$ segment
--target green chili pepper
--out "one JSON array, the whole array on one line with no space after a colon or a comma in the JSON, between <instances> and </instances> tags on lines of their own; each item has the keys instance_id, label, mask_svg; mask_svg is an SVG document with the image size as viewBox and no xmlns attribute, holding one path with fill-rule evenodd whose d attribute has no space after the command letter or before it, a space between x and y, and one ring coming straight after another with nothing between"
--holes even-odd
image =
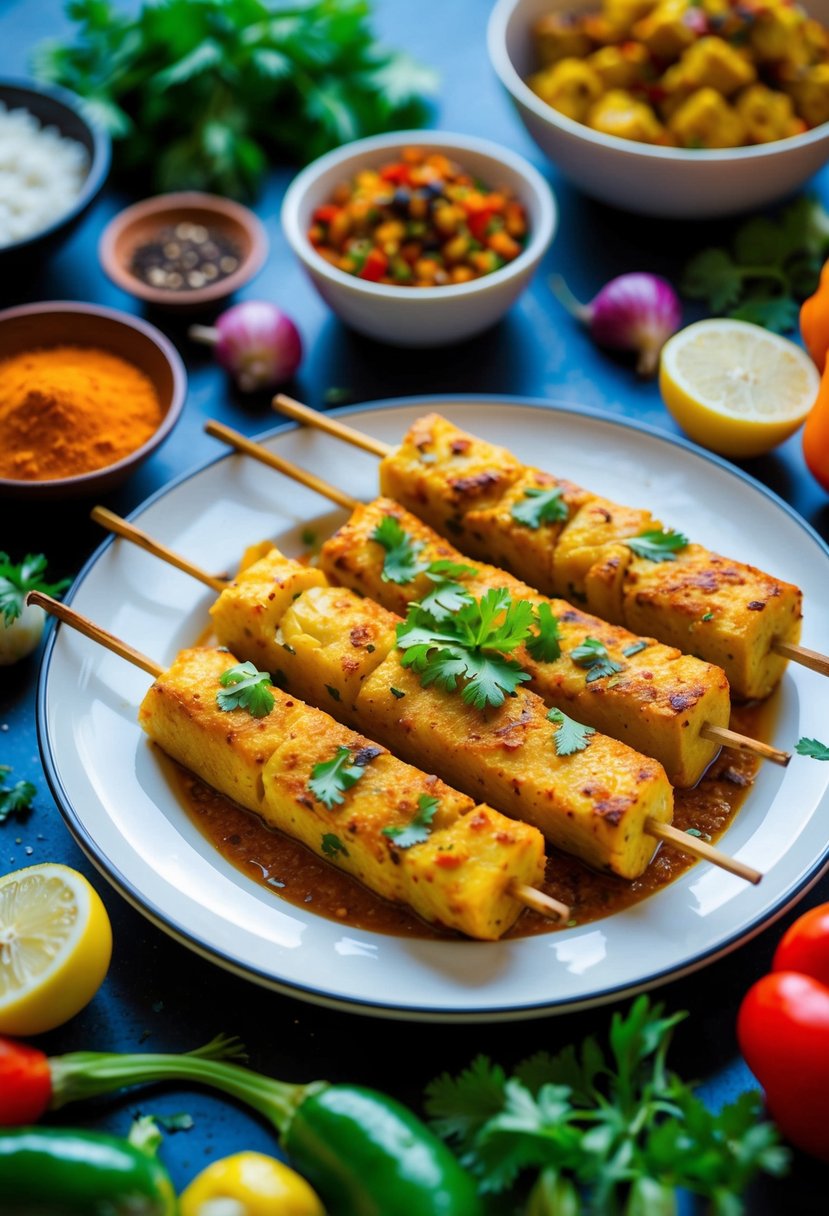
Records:
<instances>
[{"instance_id":1,"label":"green chili pepper","mask_svg":"<svg viewBox=\"0 0 829 1216\"><path fill-rule=\"evenodd\" d=\"M173 1216L177 1209L173 1186L164 1167L152 1156L122 1139L101 1133L52 1128L22 1128L0 1131L0 1209L7 1216Z\"/></svg>"},{"instance_id":2,"label":"green chili pepper","mask_svg":"<svg viewBox=\"0 0 829 1216\"><path fill-rule=\"evenodd\" d=\"M385 1095L355 1086L317 1082L301 1085L275 1081L229 1061L244 1053L237 1041L220 1037L196 1051L181 1055L78 1052L40 1060L32 1094L32 1049L15 1069L15 1057L22 1049L0 1039L0 1080L6 1075L11 1091L8 1111L30 1108L32 1119L45 1109L56 1110L75 1100L112 1092L125 1086L164 1080L193 1081L211 1086L251 1106L273 1125L298 1169L309 1178L328 1209L340 1216L482 1216L474 1181L440 1140L410 1111ZM0 1099L0 1123L5 1105Z\"/></svg>"}]
</instances>

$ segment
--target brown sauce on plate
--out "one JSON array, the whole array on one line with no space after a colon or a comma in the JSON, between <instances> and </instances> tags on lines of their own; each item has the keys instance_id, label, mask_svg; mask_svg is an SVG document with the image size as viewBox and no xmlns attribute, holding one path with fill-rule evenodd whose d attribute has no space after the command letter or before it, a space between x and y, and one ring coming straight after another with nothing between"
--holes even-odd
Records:
<instances>
[{"instance_id":1,"label":"brown sauce on plate","mask_svg":"<svg viewBox=\"0 0 829 1216\"><path fill-rule=\"evenodd\" d=\"M458 936L428 925L404 906L384 900L294 840L267 826L258 817L219 795L182 767L169 762L181 798L192 821L225 858L249 877L272 891L274 896L355 928L408 937L444 939ZM593 871L576 859L559 852L548 862L544 891L572 907L572 924L582 924L614 914L637 903L666 886L696 862L664 843L644 875L633 882ZM728 827L750 789L759 763L755 756L724 749L694 790L676 791L674 823L680 830L692 829L707 840L716 841ZM731 728L760 739L769 738L774 711L773 702L733 709ZM506 936L514 939L557 930L560 926L526 909Z\"/></svg>"}]
</instances>

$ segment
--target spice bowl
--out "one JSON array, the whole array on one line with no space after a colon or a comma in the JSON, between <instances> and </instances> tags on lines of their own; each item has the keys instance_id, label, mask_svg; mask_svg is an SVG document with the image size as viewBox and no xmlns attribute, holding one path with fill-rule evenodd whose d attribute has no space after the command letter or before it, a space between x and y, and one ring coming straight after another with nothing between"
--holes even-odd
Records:
<instances>
[{"instance_id":1,"label":"spice bowl","mask_svg":"<svg viewBox=\"0 0 829 1216\"><path fill-rule=\"evenodd\" d=\"M520 156L497 144L471 136L434 131L412 130L358 140L326 154L304 168L288 187L281 213L284 235L325 302L353 329L377 340L406 347L436 347L461 341L485 330L503 316L528 284L550 245L556 229L557 211L554 195L542 175ZM528 235L524 248L514 260L471 281L432 286L403 286L369 281L334 266L315 249L308 235L315 212L329 202L336 187L367 169L377 169L403 155L408 147L443 154L492 190L503 191L521 202L527 217Z\"/></svg>"},{"instance_id":2,"label":"spice bowl","mask_svg":"<svg viewBox=\"0 0 829 1216\"><path fill-rule=\"evenodd\" d=\"M5 410L11 389L3 383L2 366L15 357L32 354L36 356L68 347L98 352L129 364L143 390L154 391L161 417L150 435L120 458L90 471L43 479L0 477L0 497L33 500L77 498L109 491L127 479L168 437L181 414L185 399L187 382L184 366L172 343L153 326L138 318L108 308L60 301L25 305L0 312L0 427L4 426ZM45 453L63 438L60 422L51 425L46 414L49 405L41 392L32 392L32 401L26 400L24 413L45 410L39 425L34 427L28 419L32 450L42 447ZM57 387L66 392L69 386L65 377Z\"/></svg>"},{"instance_id":3,"label":"spice bowl","mask_svg":"<svg viewBox=\"0 0 829 1216\"><path fill-rule=\"evenodd\" d=\"M150 197L120 211L105 228L99 243L99 257L104 271L115 284L134 297L161 309L192 314L224 301L253 278L263 266L268 252L268 239L263 225L250 209L225 197L198 192L177 192Z\"/></svg>"}]
</instances>

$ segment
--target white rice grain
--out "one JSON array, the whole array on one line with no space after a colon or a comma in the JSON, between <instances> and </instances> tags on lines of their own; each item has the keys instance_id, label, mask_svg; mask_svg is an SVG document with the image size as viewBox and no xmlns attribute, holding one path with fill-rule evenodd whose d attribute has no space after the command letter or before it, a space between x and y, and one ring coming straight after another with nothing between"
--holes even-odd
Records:
<instances>
[{"instance_id":1,"label":"white rice grain","mask_svg":"<svg viewBox=\"0 0 829 1216\"><path fill-rule=\"evenodd\" d=\"M8 246L38 233L51 225L69 210L82 189L89 170L89 160L86 149L77 141L62 136L56 128L42 125L32 114L23 109L10 110L0 102L0 247Z\"/></svg>"}]
</instances>

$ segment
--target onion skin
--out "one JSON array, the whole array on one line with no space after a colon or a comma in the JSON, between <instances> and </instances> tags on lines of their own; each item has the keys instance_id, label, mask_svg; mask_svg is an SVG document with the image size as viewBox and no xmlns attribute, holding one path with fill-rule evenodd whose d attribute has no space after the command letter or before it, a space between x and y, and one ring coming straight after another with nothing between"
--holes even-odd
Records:
<instances>
[{"instance_id":1,"label":"onion skin","mask_svg":"<svg viewBox=\"0 0 829 1216\"><path fill-rule=\"evenodd\" d=\"M653 376L657 371L661 349L668 338L680 328L682 321L680 301L672 286L665 279L646 272L633 272L616 277L605 284L589 304L582 304L574 298L561 279L554 283L554 289L571 314L587 326L594 341L602 347L637 352L636 371L643 376Z\"/></svg>"},{"instance_id":2,"label":"onion skin","mask_svg":"<svg viewBox=\"0 0 829 1216\"><path fill-rule=\"evenodd\" d=\"M266 301L244 301L233 306L220 315L216 322L215 356L217 360L234 378L242 391L247 392L276 386L290 379L298 369L302 359L302 344L299 332L291 319L275 305Z\"/></svg>"}]
</instances>

